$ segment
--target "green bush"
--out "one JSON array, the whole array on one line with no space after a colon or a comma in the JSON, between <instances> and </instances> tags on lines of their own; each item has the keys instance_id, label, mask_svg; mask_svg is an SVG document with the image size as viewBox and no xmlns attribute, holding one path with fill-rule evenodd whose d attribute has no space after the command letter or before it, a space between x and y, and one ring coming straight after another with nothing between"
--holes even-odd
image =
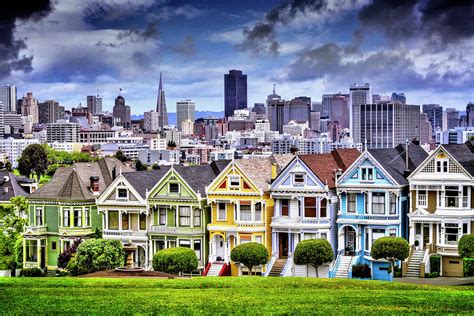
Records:
<instances>
[{"instance_id":1,"label":"green bush","mask_svg":"<svg viewBox=\"0 0 474 316\"><path fill-rule=\"evenodd\" d=\"M431 255L430 258L430 273L437 272L439 275L440 271L441 256L437 255Z\"/></svg>"},{"instance_id":2,"label":"green bush","mask_svg":"<svg viewBox=\"0 0 474 316\"><path fill-rule=\"evenodd\" d=\"M248 268L250 275L252 275L252 268L256 266L262 265L267 263L269 258L269 254L267 250L263 244L253 242L237 245L231 252L231 259L234 263L241 264Z\"/></svg>"},{"instance_id":3,"label":"green bush","mask_svg":"<svg viewBox=\"0 0 474 316\"><path fill-rule=\"evenodd\" d=\"M118 240L89 239L84 241L78 246L76 254L70 259L67 268L70 271L72 275L77 275L95 272L95 271L110 270L123 265L125 256L121 242Z\"/></svg>"},{"instance_id":4,"label":"green bush","mask_svg":"<svg viewBox=\"0 0 474 316\"><path fill-rule=\"evenodd\" d=\"M408 242L404 238L398 237L381 237L376 240L373 244L371 250L371 256L375 259L384 259L390 262L390 268L387 273L394 271L394 261L405 260L409 255L410 248Z\"/></svg>"},{"instance_id":5,"label":"green bush","mask_svg":"<svg viewBox=\"0 0 474 316\"><path fill-rule=\"evenodd\" d=\"M170 248L158 251L153 258L153 270L158 271L174 274L183 273L189 273L197 269L198 265L198 260L195 253L192 249L184 247L177 247L175 248Z\"/></svg>"},{"instance_id":6,"label":"green bush","mask_svg":"<svg viewBox=\"0 0 474 316\"><path fill-rule=\"evenodd\" d=\"M474 275L474 258L464 258L463 261L464 276L469 277L473 277Z\"/></svg>"},{"instance_id":7,"label":"green bush","mask_svg":"<svg viewBox=\"0 0 474 316\"><path fill-rule=\"evenodd\" d=\"M352 277L355 278L371 278L371 269L368 264L356 264L352 266Z\"/></svg>"},{"instance_id":8,"label":"green bush","mask_svg":"<svg viewBox=\"0 0 474 316\"><path fill-rule=\"evenodd\" d=\"M463 235L459 241L458 246L458 251L459 255L463 258L474 258L474 235Z\"/></svg>"},{"instance_id":9,"label":"green bush","mask_svg":"<svg viewBox=\"0 0 474 316\"><path fill-rule=\"evenodd\" d=\"M294 262L299 265L304 264L310 264L314 267L316 271L316 275L318 276L318 267L325 263L332 262L334 255L332 248L330 244L327 240L323 239L309 239L299 242L295 250L294 257Z\"/></svg>"},{"instance_id":10,"label":"green bush","mask_svg":"<svg viewBox=\"0 0 474 316\"><path fill-rule=\"evenodd\" d=\"M21 269L20 274L21 277L41 277L45 276L45 274L40 268L34 267L36 268L25 268Z\"/></svg>"},{"instance_id":11,"label":"green bush","mask_svg":"<svg viewBox=\"0 0 474 316\"><path fill-rule=\"evenodd\" d=\"M425 273L425 278L434 278L439 277L439 272L433 272L429 273Z\"/></svg>"}]
</instances>

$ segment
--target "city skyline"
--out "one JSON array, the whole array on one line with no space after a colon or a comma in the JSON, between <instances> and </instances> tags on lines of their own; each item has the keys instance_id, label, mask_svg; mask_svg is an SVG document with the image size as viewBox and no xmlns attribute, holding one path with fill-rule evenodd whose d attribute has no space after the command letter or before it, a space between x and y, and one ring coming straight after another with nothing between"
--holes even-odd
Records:
<instances>
[{"instance_id":1,"label":"city skyline","mask_svg":"<svg viewBox=\"0 0 474 316\"><path fill-rule=\"evenodd\" d=\"M473 98L473 62L469 55L474 43L470 28L469 9L460 4L443 6L427 1L393 5L377 1L356 1L351 3L344 1L263 1L231 3L190 1L89 1L81 5L67 0L51 4L41 0L35 9L26 9L17 4L8 4L9 16L0 18L6 29L0 41L8 51L0 60L0 82L13 83L18 87L18 99L31 90L40 102L51 98L68 108L86 103L86 96L101 92L104 110L111 110L121 87L133 114L140 114L154 108L160 70L167 79L166 89L170 112L175 112L176 100L195 99L197 110L223 111L224 107L223 75L231 69L239 69L248 75L248 104L263 102L275 83L279 94L285 99L306 95L319 102L323 93L348 93L350 84L370 82L374 93L389 95L393 92L404 92L409 104L437 104L462 110ZM386 10L393 11L392 15L386 17Z\"/></svg>"}]
</instances>

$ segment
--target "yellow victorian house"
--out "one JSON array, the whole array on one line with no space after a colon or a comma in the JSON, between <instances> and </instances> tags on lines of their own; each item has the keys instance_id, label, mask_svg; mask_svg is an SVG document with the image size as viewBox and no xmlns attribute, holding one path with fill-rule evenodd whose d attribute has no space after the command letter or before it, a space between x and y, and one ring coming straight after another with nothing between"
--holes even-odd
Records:
<instances>
[{"instance_id":1,"label":"yellow victorian house","mask_svg":"<svg viewBox=\"0 0 474 316\"><path fill-rule=\"evenodd\" d=\"M209 261L204 274L208 276L238 275L249 272L244 267L231 264L230 255L232 249L237 245L249 242L255 242L263 244L271 254L271 219L273 215L273 201L270 197L269 190L271 181L277 174L291 159L292 155L280 155L267 158L256 158L233 160L206 189L208 202L211 206L211 222L208 226L210 244L209 251ZM257 271L264 272L265 267L259 267Z\"/></svg>"}]
</instances>

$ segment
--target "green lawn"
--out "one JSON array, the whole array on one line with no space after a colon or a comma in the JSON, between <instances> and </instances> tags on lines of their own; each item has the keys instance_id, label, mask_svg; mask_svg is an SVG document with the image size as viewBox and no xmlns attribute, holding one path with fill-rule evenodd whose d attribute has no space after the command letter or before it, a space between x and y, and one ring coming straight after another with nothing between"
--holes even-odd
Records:
<instances>
[{"instance_id":1,"label":"green lawn","mask_svg":"<svg viewBox=\"0 0 474 316\"><path fill-rule=\"evenodd\" d=\"M255 314L291 314L314 313L346 314L363 313L424 313L428 314L449 313L474 313L474 287L438 287L371 281L324 279L245 277L235 278L226 278L198 278L177 280L132 278L126 279L48 278L0 278L0 314L27 314L112 313L197 313L214 314L218 313Z\"/></svg>"}]
</instances>

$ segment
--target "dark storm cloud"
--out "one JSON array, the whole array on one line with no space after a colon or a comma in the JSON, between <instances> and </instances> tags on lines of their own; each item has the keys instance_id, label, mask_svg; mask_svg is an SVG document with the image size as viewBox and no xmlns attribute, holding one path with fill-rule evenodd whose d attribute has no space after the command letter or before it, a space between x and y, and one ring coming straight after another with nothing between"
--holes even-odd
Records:
<instances>
[{"instance_id":1,"label":"dark storm cloud","mask_svg":"<svg viewBox=\"0 0 474 316\"><path fill-rule=\"evenodd\" d=\"M146 28L142 30L138 29L133 29L120 32L117 36L117 40L129 39L133 41L143 41L154 40L158 38L158 35L157 26L156 22L151 22L147 24Z\"/></svg>"},{"instance_id":2,"label":"dark storm cloud","mask_svg":"<svg viewBox=\"0 0 474 316\"><path fill-rule=\"evenodd\" d=\"M16 0L14 1L5 1L2 5L0 12L0 78L8 76L13 71L19 71L30 72L33 70L32 65L33 56L19 56L19 50L26 48L25 42L21 39L14 39L15 22L20 21L38 21L50 13L52 9L51 1L47 0L37 0L33 1L23 0Z\"/></svg>"},{"instance_id":3,"label":"dark storm cloud","mask_svg":"<svg viewBox=\"0 0 474 316\"><path fill-rule=\"evenodd\" d=\"M196 54L196 48L194 38L190 35L185 36L185 37L182 42L176 45L171 45L170 48L172 51L176 52L185 56L192 56Z\"/></svg>"},{"instance_id":4,"label":"dark storm cloud","mask_svg":"<svg viewBox=\"0 0 474 316\"><path fill-rule=\"evenodd\" d=\"M359 15L359 19L363 27L370 27L377 30L381 30L391 39L402 40L414 37L424 38L437 40L441 42L448 43L454 42L466 38L470 38L474 36L474 1L470 0L420 0L416 1L410 0L375 0L360 9Z\"/></svg>"}]
</instances>

